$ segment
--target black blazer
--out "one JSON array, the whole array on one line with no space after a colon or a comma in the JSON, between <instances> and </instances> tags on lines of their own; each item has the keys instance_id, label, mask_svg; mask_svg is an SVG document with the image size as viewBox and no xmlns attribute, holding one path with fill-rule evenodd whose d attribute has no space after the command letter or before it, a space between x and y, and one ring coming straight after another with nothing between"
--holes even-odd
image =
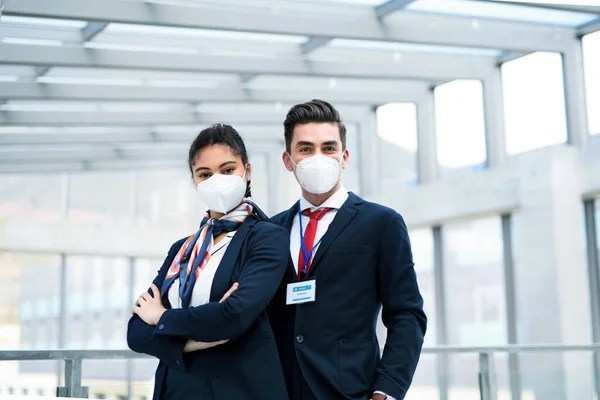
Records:
<instances>
[{"instance_id":1,"label":"black blazer","mask_svg":"<svg viewBox=\"0 0 600 400\"><path fill-rule=\"evenodd\" d=\"M170 309L166 293L162 300L167 310L156 327L150 326L135 315L130 319L127 337L129 347L134 351L155 356L160 360L156 373L154 396L155 400L167 398L202 400L209 399L284 400L288 398L274 337L266 312L266 308L281 282L289 260L289 236L285 229L251 216L242 224L229 244L215 275L208 304L187 309ZM153 283L160 289L172 261L185 240L181 239L172 246ZM227 343L210 349L187 353L182 352L187 339L205 342L232 339ZM223 304L218 301L235 282L239 282L239 289Z\"/></svg>"},{"instance_id":2,"label":"black blazer","mask_svg":"<svg viewBox=\"0 0 600 400\"><path fill-rule=\"evenodd\" d=\"M297 366L318 400L367 399L376 389L400 400L404 398L412 380L419 358L426 329L426 317L423 311L423 302L418 288L407 229L401 216L393 210L380 205L364 201L351 192L348 199L332 221L312 261L308 279L316 279L316 302L285 306L286 283L298 281L291 259L285 279L272 303L270 314L291 398L297 390L296 371ZM383 304L383 321L389 331L382 358L376 334L376 321ZM297 203L288 210L272 218L273 222L290 230L297 215Z\"/></svg>"}]
</instances>

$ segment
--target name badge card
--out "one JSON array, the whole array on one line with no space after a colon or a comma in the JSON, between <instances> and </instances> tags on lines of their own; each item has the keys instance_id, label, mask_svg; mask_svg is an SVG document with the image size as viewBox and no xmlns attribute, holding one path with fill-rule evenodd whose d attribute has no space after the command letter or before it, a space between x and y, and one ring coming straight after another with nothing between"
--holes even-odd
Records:
<instances>
[{"instance_id":1,"label":"name badge card","mask_svg":"<svg viewBox=\"0 0 600 400\"><path fill-rule=\"evenodd\" d=\"M308 302L314 302L316 298L316 280L308 280L310 281L305 281L293 283L287 285L287 296L286 303L287 305L307 303Z\"/></svg>"}]
</instances>

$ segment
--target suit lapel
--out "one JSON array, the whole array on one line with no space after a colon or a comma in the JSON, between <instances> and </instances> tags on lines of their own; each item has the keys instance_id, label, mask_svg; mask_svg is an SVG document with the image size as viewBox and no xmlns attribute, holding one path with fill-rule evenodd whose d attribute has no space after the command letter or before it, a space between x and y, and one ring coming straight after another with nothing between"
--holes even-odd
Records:
<instances>
[{"instance_id":1,"label":"suit lapel","mask_svg":"<svg viewBox=\"0 0 600 400\"><path fill-rule=\"evenodd\" d=\"M229 289L233 271L235 265L243 243L251 229L257 221L253 216L247 218L245 222L240 226L228 245L224 255L218 267L213 280L211 288L210 299L211 302L216 302L220 300L223 294Z\"/></svg>"},{"instance_id":2,"label":"suit lapel","mask_svg":"<svg viewBox=\"0 0 600 400\"><path fill-rule=\"evenodd\" d=\"M282 219L282 226L287 229L290 234L293 225L294 219L297 215L298 205L297 201L285 214L285 215ZM288 265L288 272L290 279L294 282L298 282L298 277L290 254Z\"/></svg>"},{"instance_id":3,"label":"suit lapel","mask_svg":"<svg viewBox=\"0 0 600 400\"><path fill-rule=\"evenodd\" d=\"M358 213L358 207L362 202L361 198L350 192L348 198L342 207L338 211L335 217L324 236L311 263L309 274L310 277L319 265L319 262L325 253L337 238Z\"/></svg>"}]
</instances>

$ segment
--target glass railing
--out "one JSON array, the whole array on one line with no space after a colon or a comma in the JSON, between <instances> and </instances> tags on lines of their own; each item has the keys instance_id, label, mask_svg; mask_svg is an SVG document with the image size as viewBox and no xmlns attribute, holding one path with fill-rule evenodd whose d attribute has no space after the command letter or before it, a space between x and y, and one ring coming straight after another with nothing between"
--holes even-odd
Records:
<instances>
[{"instance_id":1,"label":"glass railing","mask_svg":"<svg viewBox=\"0 0 600 400\"><path fill-rule=\"evenodd\" d=\"M600 392L600 344L584 345L519 345L484 347L443 346L424 348L421 360L406 400L598 400ZM157 362L150 357L126 350L51 350L47 351L19 350L15 351L0 351L0 397L5 395L111 399L124 400L142 400L152 398L152 374Z\"/></svg>"}]
</instances>

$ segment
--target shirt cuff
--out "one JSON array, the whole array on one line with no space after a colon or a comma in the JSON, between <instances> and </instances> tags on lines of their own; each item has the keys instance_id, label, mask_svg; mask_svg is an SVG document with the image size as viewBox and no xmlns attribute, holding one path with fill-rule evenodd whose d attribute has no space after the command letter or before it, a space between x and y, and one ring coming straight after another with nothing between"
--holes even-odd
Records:
<instances>
[{"instance_id":1,"label":"shirt cuff","mask_svg":"<svg viewBox=\"0 0 600 400\"><path fill-rule=\"evenodd\" d=\"M396 399L390 396L383 392L379 391L375 391L374 394L379 394L385 396L387 400L396 400Z\"/></svg>"}]
</instances>

